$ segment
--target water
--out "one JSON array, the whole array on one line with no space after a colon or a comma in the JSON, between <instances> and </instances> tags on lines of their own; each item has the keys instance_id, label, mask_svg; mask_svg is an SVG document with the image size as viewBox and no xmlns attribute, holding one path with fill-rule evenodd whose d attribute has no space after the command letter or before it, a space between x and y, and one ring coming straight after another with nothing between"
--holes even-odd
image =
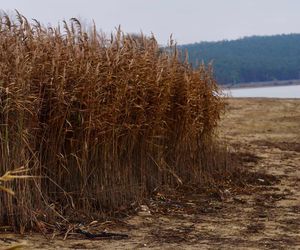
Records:
<instances>
[{"instance_id":1,"label":"water","mask_svg":"<svg viewBox=\"0 0 300 250\"><path fill-rule=\"evenodd\" d=\"M276 98L300 98L300 85L291 85L289 86L281 86L267 87L247 88L234 89L228 90L224 90L224 93L232 97L255 97Z\"/></svg>"}]
</instances>

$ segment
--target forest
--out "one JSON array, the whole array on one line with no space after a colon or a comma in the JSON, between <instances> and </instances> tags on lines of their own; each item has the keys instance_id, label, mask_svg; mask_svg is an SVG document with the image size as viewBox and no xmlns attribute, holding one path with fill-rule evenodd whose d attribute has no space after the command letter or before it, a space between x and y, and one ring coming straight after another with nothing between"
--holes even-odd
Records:
<instances>
[{"instance_id":1,"label":"forest","mask_svg":"<svg viewBox=\"0 0 300 250\"><path fill-rule=\"evenodd\" d=\"M219 84L232 84L252 82L298 79L300 78L300 34L287 34L289 35L257 36L247 37L236 40L226 40L215 42L202 42L177 46L184 52L188 51L189 61L196 69L202 62L207 63L212 63L214 68L214 74Z\"/></svg>"}]
</instances>

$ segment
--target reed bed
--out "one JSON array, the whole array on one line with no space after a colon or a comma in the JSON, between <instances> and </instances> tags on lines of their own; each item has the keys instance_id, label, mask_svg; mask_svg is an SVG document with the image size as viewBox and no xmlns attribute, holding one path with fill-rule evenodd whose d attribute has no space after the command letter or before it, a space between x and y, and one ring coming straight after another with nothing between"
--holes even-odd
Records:
<instances>
[{"instance_id":1,"label":"reed bed","mask_svg":"<svg viewBox=\"0 0 300 250\"><path fill-rule=\"evenodd\" d=\"M37 21L30 22L17 12L17 18L12 20L6 14L2 14L0 28L0 175L21 167L30 170L30 174L39 178L16 180L11 182L10 187L17 192L15 197L0 191L0 224L8 224L15 228L32 228L40 220L49 222L60 216L69 217L71 211L80 211L85 214L98 214L111 215L121 207L129 206L148 196L155 189L166 185L172 187L191 183L199 185L217 181L217 176L225 176L230 170L226 152L215 145L215 130L224 106L218 87L213 77L211 68L203 65L196 71L186 62L182 62L175 46L171 43L167 49L161 49L154 37L136 36L125 34L119 29L108 39L97 32L95 26L89 29L83 28L77 19L73 19L68 23L64 22L63 27L44 27Z\"/></svg>"}]
</instances>

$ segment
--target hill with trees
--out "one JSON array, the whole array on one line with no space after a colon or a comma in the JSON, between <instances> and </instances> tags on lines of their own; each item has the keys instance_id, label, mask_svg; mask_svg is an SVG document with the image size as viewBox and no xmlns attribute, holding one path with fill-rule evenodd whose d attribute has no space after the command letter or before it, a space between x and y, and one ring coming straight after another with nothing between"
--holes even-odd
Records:
<instances>
[{"instance_id":1,"label":"hill with trees","mask_svg":"<svg viewBox=\"0 0 300 250\"><path fill-rule=\"evenodd\" d=\"M258 82L278 80L300 79L300 34L290 34L288 35L260 36L246 37L238 40L227 40L215 42L203 42L178 46L180 50L187 50L189 55L189 62L196 68L201 62L208 63L212 62L214 67L215 77L220 84L238 83L245 82Z\"/></svg>"}]
</instances>

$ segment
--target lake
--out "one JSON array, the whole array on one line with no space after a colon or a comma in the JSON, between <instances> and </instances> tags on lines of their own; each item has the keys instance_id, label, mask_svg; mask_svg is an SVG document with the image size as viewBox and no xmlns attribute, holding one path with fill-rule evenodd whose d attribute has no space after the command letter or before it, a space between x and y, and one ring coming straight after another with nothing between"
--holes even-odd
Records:
<instances>
[{"instance_id":1,"label":"lake","mask_svg":"<svg viewBox=\"0 0 300 250\"><path fill-rule=\"evenodd\" d=\"M276 98L300 98L300 85L291 85L289 86L281 86L267 87L247 88L240 88L232 89L228 90L228 89L224 90L224 93L230 97L255 97Z\"/></svg>"}]
</instances>

